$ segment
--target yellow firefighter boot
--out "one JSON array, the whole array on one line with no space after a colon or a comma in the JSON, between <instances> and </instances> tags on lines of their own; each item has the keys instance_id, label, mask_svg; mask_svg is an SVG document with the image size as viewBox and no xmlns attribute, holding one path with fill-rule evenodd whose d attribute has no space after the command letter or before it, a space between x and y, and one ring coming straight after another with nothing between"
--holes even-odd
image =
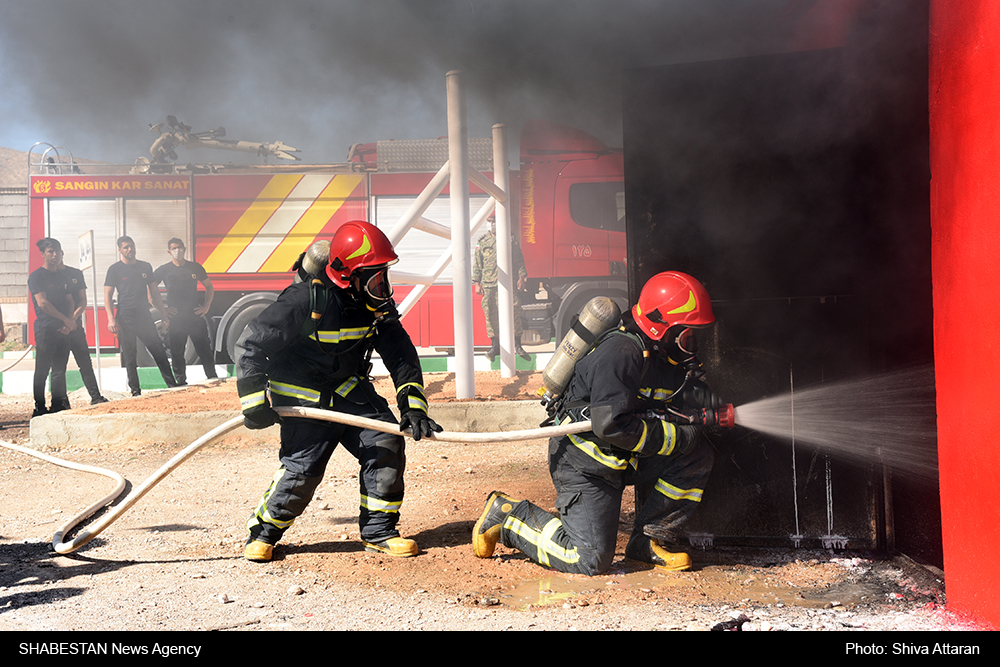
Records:
<instances>
[{"instance_id":1,"label":"yellow firefighter boot","mask_svg":"<svg viewBox=\"0 0 1000 667\"><path fill-rule=\"evenodd\" d=\"M488 558L493 555L496 545L500 538L502 524L517 502L505 494L494 490L488 497L484 511L474 526L472 538L474 553L478 558Z\"/></svg>"},{"instance_id":2,"label":"yellow firefighter boot","mask_svg":"<svg viewBox=\"0 0 1000 667\"><path fill-rule=\"evenodd\" d=\"M418 554L418 546L414 540L400 537L393 537L376 542L363 542L366 552L383 553L390 556L397 557L410 557Z\"/></svg>"},{"instance_id":3,"label":"yellow firefighter boot","mask_svg":"<svg viewBox=\"0 0 1000 667\"><path fill-rule=\"evenodd\" d=\"M273 545L258 540L254 540L245 545L244 555L245 559L254 562L268 562L272 560L273 554Z\"/></svg>"},{"instance_id":4,"label":"yellow firefighter boot","mask_svg":"<svg viewBox=\"0 0 1000 667\"><path fill-rule=\"evenodd\" d=\"M685 571L691 568L692 563L689 555L683 551L675 552L669 551L656 540L643 536L637 536L630 539L625 552L626 559L651 564L658 569L671 572Z\"/></svg>"}]
</instances>

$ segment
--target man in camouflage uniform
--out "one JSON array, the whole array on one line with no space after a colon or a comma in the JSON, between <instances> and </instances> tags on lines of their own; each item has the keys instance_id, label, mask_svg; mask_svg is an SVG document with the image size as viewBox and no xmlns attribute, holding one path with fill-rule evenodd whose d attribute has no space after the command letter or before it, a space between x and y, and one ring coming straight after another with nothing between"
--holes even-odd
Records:
<instances>
[{"instance_id":1,"label":"man in camouflage uniform","mask_svg":"<svg viewBox=\"0 0 1000 667\"><path fill-rule=\"evenodd\" d=\"M498 278L495 213L488 218L489 231L479 239L474 255L472 278L475 294L482 294L482 307L486 320L487 333L491 340L491 347L486 356L492 362L500 353L498 318L498 297L497 282ZM530 356L523 348L521 343L522 325L520 313L519 292L524 288L527 276L523 255L518 243L512 240L512 268L517 276L516 288L513 292L515 352L526 360L530 360Z\"/></svg>"}]
</instances>

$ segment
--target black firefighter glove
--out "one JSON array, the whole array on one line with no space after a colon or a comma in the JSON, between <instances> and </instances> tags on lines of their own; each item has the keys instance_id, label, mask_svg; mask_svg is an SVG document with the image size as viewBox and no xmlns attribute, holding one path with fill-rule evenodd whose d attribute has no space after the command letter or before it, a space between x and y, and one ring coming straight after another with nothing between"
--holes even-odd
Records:
<instances>
[{"instance_id":1,"label":"black firefighter glove","mask_svg":"<svg viewBox=\"0 0 1000 667\"><path fill-rule=\"evenodd\" d=\"M431 436L433 432L440 432L444 429L431 419L427 413L428 406L422 388L414 383L408 383L400 388L397 392L397 404L400 414L400 432L410 428L414 440L418 441L423 437Z\"/></svg>"},{"instance_id":2,"label":"black firefighter glove","mask_svg":"<svg viewBox=\"0 0 1000 667\"><path fill-rule=\"evenodd\" d=\"M262 375L237 379L237 388L241 404L245 427L252 430L264 429L280 421L280 416L269 404L266 392L267 380L265 375Z\"/></svg>"},{"instance_id":3,"label":"black firefighter glove","mask_svg":"<svg viewBox=\"0 0 1000 667\"><path fill-rule=\"evenodd\" d=\"M672 424L675 428L675 443L671 453L680 456L685 455L694 450L701 435L701 430L698 426L677 424ZM664 429L669 428L668 423L664 422Z\"/></svg>"}]
</instances>

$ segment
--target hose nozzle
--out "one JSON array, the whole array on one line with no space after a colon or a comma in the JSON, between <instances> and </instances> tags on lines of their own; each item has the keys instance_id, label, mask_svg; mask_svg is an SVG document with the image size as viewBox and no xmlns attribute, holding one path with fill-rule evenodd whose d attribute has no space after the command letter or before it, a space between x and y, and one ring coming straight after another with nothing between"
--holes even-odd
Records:
<instances>
[{"instance_id":1,"label":"hose nozzle","mask_svg":"<svg viewBox=\"0 0 1000 667\"><path fill-rule=\"evenodd\" d=\"M715 415L718 425L727 428L733 428L736 422L735 415L735 408L730 402L715 410Z\"/></svg>"},{"instance_id":2,"label":"hose nozzle","mask_svg":"<svg viewBox=\"0 0 1000 667\"><path fill-rule=\"evenodd\" d=\"M718 426L728 428L733 428L736 422L735 415L735 407L731 404L725 404L717 408L700 408L693 411L680 412L671 410L669 419L674 422L709 426Z\"/></svg>"}]
</instances>

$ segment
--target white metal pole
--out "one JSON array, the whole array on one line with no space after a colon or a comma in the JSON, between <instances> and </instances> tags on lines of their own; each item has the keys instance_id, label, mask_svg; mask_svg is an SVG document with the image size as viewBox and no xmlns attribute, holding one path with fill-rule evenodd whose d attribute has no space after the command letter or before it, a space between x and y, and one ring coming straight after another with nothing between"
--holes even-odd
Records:
<instances>
[{"instance_id":1,"label":"white metal pole","mask_svg":"<svg viewBox=\"0 0 1000 667\"><path fill-rule=\"evenodd\" d=\"M387 233L387 237L393 246L399 243L407 232L441 193L448 182L450 169L450 165L446 162L437 173L392 229Z\"/></svg>"},{"instance_id":2,"label":"white metal pole","mask_svg":"<svg viewBox=\"0 0 1000 667\"><path fill-rule=\"evenodd\" d=\"M493 130L494 182L504 193L504 201L498 201L496 208L496 236L498 279L498 316L501 369L501 377L511 378L516 376L514 328L513 291L517 287L512 271L511 224L509 188L508 161L506 146L506 126L502 124L495 124Z\"/></svg>"},{"instance_id":3,"label":"white metal pole","mask_svg":"<svg viewBox=\"0 0 1000 667\"><path fill-rule=\"evenodd\" d=\"M452 71L447 74L447 94L450 179L450 206L452 231L453 281L456 399L475 398L474 363L469 216L468 147L465 100L460 71Z\"/></svg>"}]
</instances>

